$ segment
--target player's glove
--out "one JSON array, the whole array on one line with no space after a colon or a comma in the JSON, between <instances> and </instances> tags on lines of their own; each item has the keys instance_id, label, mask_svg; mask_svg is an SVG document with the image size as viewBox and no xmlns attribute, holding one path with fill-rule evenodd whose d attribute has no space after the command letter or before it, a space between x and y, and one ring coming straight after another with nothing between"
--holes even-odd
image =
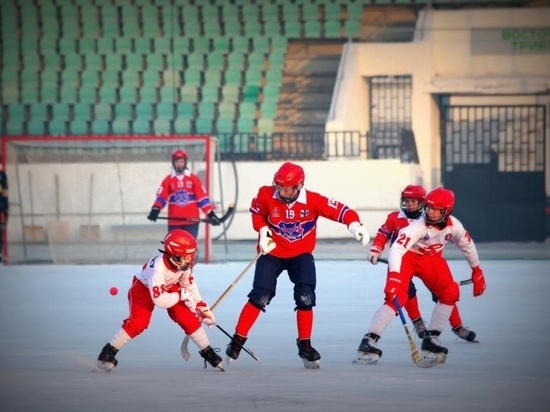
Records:
<instances>
[{"instance_id":1,"label":"player's glove","mask_svg":"<svg viewBox=\"0 0 550 412\"><path fill-rule=\"evenodd\" d=\"M379 264L378 263L378 259L380 258L381 254L382 251L377 247L376 246L372 246L369 252L368 257L369 262L373 265Z\"/></svg>"},{"instance_id":2,"label":"player's glove","mask_svg":"<svg viewBox=\"0 0 550 412\"><path fill-rule=\"evenodd\" d=\"M475 297L479 296L483 294L485 289L486 289L486 283L484 277L483 272L479 266L477 266L472 268L472 274L471 278L473 283L473 296Z\"/></svg>"},{"instance_id":3,"label":"player's glove","mask_svg":"<svg viewBox=\"0 0 550 412\"><path fill-rule=\"evenodd\" d=\"M259 232L260 236L259 244L261 251L264 255L269 253L273 250L275 249L276 245L272 238L272 233L270 229L266 226L265 226L261 228Z\"/></svg>"},{"instance_id":4,"label":"player's glove","mask_svg":"<svg viewBox=\"0 0 550 412\"><path fill-rule=\"evenodd\" d=\"M147 215L147 219L153 222L155 222L159 216L160 210L158 207L154 206L153 206L148 216Z\"/></svg>"},{"instance_id":5,"label":"player's glove","mask_svg":"<svg viewBox=\"0 0 550 412\"><path fill-rule=\"evenodd\" d=\"M191 311L195 312L197 304L195 300L194 295L190 292L189 292L182 288L181 290L180 288L180 300L184 302L184 303Z\"/></svg>"},{"instance_id":6,"label":"player's glove","mask_svg":"<svg viewBox=\"0 0 550 412\"><path fill-rule=\"evenodd\" d=\"M215 211L210 211L207 215L207 216L209 219L209 223L213 226L219 226L221 223L220 219L217 216L214 212Z\"/></svg>"},{"instance_id":7,"label":"player's glove","mask_svg":"<svg viewBox=\"0 0 550 412\"><path fill-rule=\"evenodd\" d=\"M196 304L196 310L195 310L197 315L201 321L210 327L216 324L215 317L213 313L210 309L207 303L203 301L202 301Z\"/></svg>"},{"instance_id":8,"label":"player's glove","mask_svg":"<svg viewBox=\"0 0 550 412\"><path fill-rule=\"evenodd\" d=\"M355 240L361 241L362 246L367 246L370 240L370 237L366 228L359 222L352 222L348 227L348 229L352 235L357 239Z\"/></svg>"}]
</instances>

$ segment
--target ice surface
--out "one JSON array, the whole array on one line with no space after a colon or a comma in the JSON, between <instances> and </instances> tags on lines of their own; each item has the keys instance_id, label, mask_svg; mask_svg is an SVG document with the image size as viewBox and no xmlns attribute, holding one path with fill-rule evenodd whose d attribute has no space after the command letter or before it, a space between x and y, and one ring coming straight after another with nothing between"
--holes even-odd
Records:
<instances>
[{"instance_id":1,"label":"ice surface","mask_svg":"<svg viewBox=\"0 0 550 412\"><path fill-rule=\"evenodd\" d=\"M0 304L0 410L8 412L189 411L291 411L295 412L352 411L546 411L550 402L550 321L548 300L550 277L547 260L482 261L488 285L485 295L473 299L471 285L461 287L462 295L459 305L465 325L477 332L480 343L474 344L458 340L448 327L440 339L449 350L448 363L431 369L420 369L413 365L402 325L397 317L390 325L378 344L384 353L377 366L351 365L357 347L382 299L386 265L373 266L362 260L340 261L317 261L318 288L312 344L322 355L320 370L306 370L297 354L296 331L292 286L285 272L280 276L277 295L253 328L246 346L260 358L260 364L244 353L222 373L212 368L205 369L196 347L189 345L192 356L188 363L181 359L179 349L183 333L168 317L165 310L156 309L149 329L127 345L117 355L119 366L110 374L93 372L97 356L105 343L109 341L127 315L126 291L139 265L71 266L40 265L3 267L1 271ZM204 298L212 304L246 266L246 261L196 266L195 275ZM217 322L231 334L252 282L252 269L216 309ZM423 317L429 321L432 305L431 296L420 281L416 280ZM470 277L470 271L464 259L449 262L458 280ZM212 345L224 351L228 338L215 328L208 331ZM112 285L121 291L116 297L109 294Z\"/></svg>"}]
</instances>

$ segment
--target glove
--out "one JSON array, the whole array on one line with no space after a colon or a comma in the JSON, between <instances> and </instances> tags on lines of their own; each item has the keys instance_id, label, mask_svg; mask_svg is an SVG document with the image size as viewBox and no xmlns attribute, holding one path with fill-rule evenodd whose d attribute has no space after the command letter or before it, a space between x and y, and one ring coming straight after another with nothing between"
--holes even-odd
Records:
<instances>
[{"instance_id":1,"label":"glove","mask_svg":"<svg viewBox=\"0 0 550 412\"><path fill-rule=\"evenodd\" d=\"M352 235L357 239L355 240L361 241L362 246L367 246L370 240L370 237L367 230L361 223L357 222L352 222L348 227L348 229Z\"/></svg>"},{"instance_id":2,"label":"glove","mask_svg":"<svg viewBox=\"0 0 550 412\"><path fill-rule=\"evenodd\" d=\"M219 226L221 223L220 219L218 218L214 212L215 211L210 211L207 215L207 216L209 219L209 223L213 226Z\"/></svg>"},{"instance_id":3,"label":"glove","mask_svg":"<svg viewBox=\"0 0 550 412\"><path fill-rule=\"evenodd\" d=\"M196 304L196 313L202 322L209 326L210 327L216 324L215 319L215 317L213 313L210 309L207 303L203 301L202 301Z\"/></svg>"},{"instance_id":4,"label":"glove","mask_svg":"<svg viewBox=\"0 0 550 412\"><path fill-rule=\"evenodd\" d=\"M378 264L378 259L380 258L381 254L382 251L377 247L372 246L370 250L368 255L368 259L371 264L374 265Z\"/></svg>"},{"instance_id":5,"label":"glove","mask_svg":"<svg viewBox=\"0 0 550 412\"><path fill-rule=\"evenodd\" d=\"M153 222L155 222L157 219L160 212L160 210L158 207L154 206L153 206L148 216L147 215L147 219Z\"/></svg>"},{"instance_id":6,"label":"glove","mask_svg":"<svg viewBox=\"0 0 550 412\"><path fill-rule=\"evenodd\" d=\"M472 268L472 274L471 278L473 283L473 296L475 297L479 296L483 294L485 289L486 289L486 283L484 277L483 272L479 266L475 266L477 267Z\"/></svg>"},{"instance_id":7,"label":"glove","mask_svg":"<svg viewBox=\"0 0 550 412\"><path fill-rule=\"evenodd\" d=\"M195 312L197 304L195 300L194 295L190 292L186 291L185 289L181 289L180 292L180 300L184 302L184 303L191 311Z\"/></svg>"},{"instance_id":8,"label":"glove","mask_svg":"<svg viewBox=\"0 0 550 412\"><path fill-rule=\"evenodd\" d=\"M269 253L273 250L275 249L276 245L272 238L272 233L270 229L266 226L265 226L261 228L259 232L260 236L259 245L261 250L264 255Z\"/></svg>"}]
</instances>

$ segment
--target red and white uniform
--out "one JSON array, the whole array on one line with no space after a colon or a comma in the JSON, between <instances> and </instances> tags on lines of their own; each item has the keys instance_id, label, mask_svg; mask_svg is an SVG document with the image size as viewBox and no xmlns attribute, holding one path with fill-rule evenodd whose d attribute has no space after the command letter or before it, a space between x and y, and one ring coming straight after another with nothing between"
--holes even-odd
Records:
<instances>
[{"instance_id":1,"label":"red and white uniform","mask_svg":"<svg viewBox=\"0 0 550 412\"><path fill-rule=\"evenodd\" d=\"M168 204L168 225L178 225L195 224L198 222L177 220L171 218L180 218L199 219L199 209L201 209L206 215L213 210L210 200L202 183L198 176L186 169L183 173L177 173L174 171L163 180L156 193L157 197L153 205L161 210Z\"/></svg>"},{"instance_id":2,"label":"red and white uniform","mask_svg":"<svg viewBox=\"0 0 550 412\"><path fill-rule=\"evenodd\" d=\"M155 306L167 309L170 318L180 325L186 334L190 335L200 327L201 323L194 310L186 305L181 299L181 294L187 292L191 293L197 303L203 301L190 269L184 270L173 269L168 262L166 255L160 254L150 259L142 268L142 271L134 276L131 288L128 293L128 297L130 308L130 316L123 321L123 328L129 336L133 338L143 332L148 326Z\"/></svg>"},{"instance_id":3,"label":"red and white uniform","mask_svg":"<svg viewBox=\"0 0 550 412\"><path fill-rule=\"evenodd\" d=\"M400 230L408 226L412 222L413 222L417 219L408 218L404 212L401 210L399 211L391 212L382 226L378 230L376 235L372 243L370 250L375 250L382 253L388 240L392 243L395 241Z\"/></svg>"},{"instance_id":4,"label":"red and white uniform","mask_svg":"<svg viewBox=\"0 0 550 412\"><path fill-rule=\"evenodd\" d=\"M272 237L277 246L269 255L281 258L290 258L305 253L312 253L316 244L316 231L318 218L323 217L349 226L350 223L360 221L358 214L347 206L333 199L328 198L320 194L302 189L296 201L290 204L286 204L277 198L275 188L271 186L263 186L252 201L250 209L252 216L253 228L257 231L266 226L272 231ZM260 251L259 245L256 250Z\"/></svg>"},{"instance_id":5,"label":"red and white uniform","mask_svg":"<svg viewBox=\"0 0 550 412\"><path fill-rule=\"evenodd\" d=\"M439 299L442 304L453 305L459 298L459 287L454 281L450 270L446 261L442 255L445 245L450 241L454 242L464 255L471 268L479 266L479 258L474 242L459 220L452 216L448 216L445 227L427 225L424 216L421 217L402 230L389 250L388 264L389 268L388 281L386 285L386 303L393 307L392 298L397 294L400 302L406 302L407 290L410 279L415 275L422 279L425 284Z\"/></svg>"}]
</instances>

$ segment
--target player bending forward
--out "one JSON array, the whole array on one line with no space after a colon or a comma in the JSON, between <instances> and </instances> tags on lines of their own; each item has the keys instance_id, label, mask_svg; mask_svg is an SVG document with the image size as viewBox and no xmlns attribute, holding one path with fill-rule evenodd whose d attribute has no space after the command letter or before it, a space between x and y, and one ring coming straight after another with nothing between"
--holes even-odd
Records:
<instances>
[{"instance_id":1,"label":"player bending forward","mask_svg":"<svg viewBox=\"0 0 550 412\"><path fill-rule=\"evenodd\" d=\"M305 173L299 165L288 162L283 164L275 174L271 186L262 186L251 204L252 221L254 229L259 232L257 251L264 254L257 260L252 289L248 295L248 300L242 309L231 342L227 345L226 353L228 362L237 359L250 331L260 314L275 296L277 281L281 273L286 270L290 280L294 285L294 296L296 317L298 356L303 359L305 368L318 369L321 356L318 351L311 346L311 338L313 322L313 308L316 304L316 268L312 252L316 243L316 230L318 217L323 217L344 224L356 239L366 246L369 241L368 231L361 224L358 214L347 206L335 200L304 189Z\"/></svg>"},{"instance_id":2,"label":"player bending forward","mask_svg":"<svg viewBox=\"0 0 550 412\"><path fill-rule=\"evenodd\" d=\"M454 194L450 189L436 188L426 195L426 209L424 215L401 231L389 251L389 270L385 287L385 303L375 312L368 332L361 341L355 361L359 363L377 363L383 352L377 348L377 343L383 332L397 314L393 301L395 296L402 307L406 304L408 297L408 286L413 276L418 276L433 294L440 298L433 310L432 315L422 342L421 348L425 356L434 359L434 363L444 363L449 350L442 346L438 338L448 321L454 306L459 299L459 286L454 280L446 260L442 256L443 250L447 242L453 241L463 253L472 269L473 293L475 298L484 292L486 285L482 270L479 266L479 257L474 243L460 221L451 215L454 204Z\"/></svg>"},{"instance_id":3,"label":"player bending forward","mask_svg":"<svg viewBox=\"0 0 550 412\"><path fill-rule=\"evenodd\" d=\"M197 240L189 233L180 229L174 229L167 234L163 242L164 250L159 250L160 254L150 259L143 267L141 273L135 275L128 294L128 299L130 312L128 317L124 320L121 328L110 341L103 348L98 358L98 368L109 373L119 363L114 357L122 347L145 330L148 326L155 306L167 309L168 314L173 321L178 324L198 347L201 357L212 366L223 370L222 359L211 347L201 321L210 326L215 324L215 318L209 307L202 299L196 283L193 278L192 269L198 258Z\"/></svg>"},{"instance_id":4,"label":"player bending forward","mask_svg":"<svg viewBox=\"0 0 550 412\"><path fill-rule=\"evenodd\" d=\"M402 229L419 218L424 212L426 191L421 185L408 185L403 190L401 194L400 211L391 212L388 216L384 224L379 228L370 248L368 259L374 265L376 265L388 241L393 243ZM411 279L408 294L408 300L404 307L412 322L416 333L421 340L424 337L426 330L425 324L420 312L417 298L416 287ZM460 338L470 342L476 342L476 333L463 326L461 317L457 305L454 305L449 321L453 332ZM434 302L437 302L437 297L433 296Z\"/></svg>"}]
</instances>

